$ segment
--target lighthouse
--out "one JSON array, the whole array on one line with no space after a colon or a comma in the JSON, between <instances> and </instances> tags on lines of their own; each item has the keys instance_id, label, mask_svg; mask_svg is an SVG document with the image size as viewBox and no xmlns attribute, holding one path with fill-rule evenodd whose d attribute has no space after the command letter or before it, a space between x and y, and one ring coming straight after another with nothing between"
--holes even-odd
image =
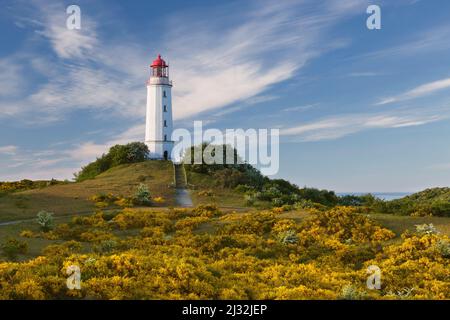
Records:
<instances>
[{"instance_id":1,"label":"lighthouse","mask_svg":"<svg viewBox=\"0 0 450 320\"><path fill-rule=\"evenodd\" d=\"M169 67L159 54L151 65L151 74L150 78L147 82L147 97L146 120L145 142L149 149L151 159L164 159L166 160L171 158L171 153L174 143L171 138L173 128L172 123L172 110L171 93L172 83L169 79Z\"/></svg>"}]
</instances>

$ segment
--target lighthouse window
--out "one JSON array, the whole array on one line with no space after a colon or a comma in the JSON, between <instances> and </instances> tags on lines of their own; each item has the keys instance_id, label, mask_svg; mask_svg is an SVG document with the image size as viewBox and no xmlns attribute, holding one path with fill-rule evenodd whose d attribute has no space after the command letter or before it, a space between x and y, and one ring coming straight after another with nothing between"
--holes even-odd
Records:
<instances>
[{"instance_id":1,"label":"lighthouse window","mask_svg":"<svg viewBox=\"0 0 450 320\"><path fill-rule=\"evenodd\" d=\"M164 141L167 141L167 135L164 135Z\"/></svg>"},{"instance_id":2,"label":"lighthouse window","mask_svg":"<svg viewBox=\"0 0 450 320\"><path fill-rule=\"evenodd\" d=\"M164 89L163 93L163 97L166 97L166 91Z\"/></svg>"},{"instance_id":3,"label":"lighthouse window","mask_svg":"<svg viewBox=\"0 0 450 320\"><path fill-rule=\"evenodd\" d=\"M164 122L164 127L167 127L167 123L165 119Z\"/></svg>"},{"instance_id":4,"label":"lighthouse window","mask_svg":"<svg viewBox=\"0 0 450 320\"><path fill-rule=\"evenodd\" d=\"M167 106L165 104L163 109L165 113L166 111L167 113Z\"/></svg>"}]
</instances>

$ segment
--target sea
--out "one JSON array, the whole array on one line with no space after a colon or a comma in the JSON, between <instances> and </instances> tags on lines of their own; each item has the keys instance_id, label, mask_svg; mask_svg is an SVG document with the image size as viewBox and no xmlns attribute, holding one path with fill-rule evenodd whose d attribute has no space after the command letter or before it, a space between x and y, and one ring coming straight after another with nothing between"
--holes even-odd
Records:
<instances>
[{"instance_id":1,"label":"sea","mask_svg":"<svg viewBox=\"0 0 450 320\"><path fill-rule=\"evenodd\" d=\"M413 194L410 192L370 192L372 195L380 199L387 201L403 198L404 197ZM368 194L368 192L350 192L348 193L335 193L339 196L352 195L358 196Z\"/></svg>"}]
</instances>

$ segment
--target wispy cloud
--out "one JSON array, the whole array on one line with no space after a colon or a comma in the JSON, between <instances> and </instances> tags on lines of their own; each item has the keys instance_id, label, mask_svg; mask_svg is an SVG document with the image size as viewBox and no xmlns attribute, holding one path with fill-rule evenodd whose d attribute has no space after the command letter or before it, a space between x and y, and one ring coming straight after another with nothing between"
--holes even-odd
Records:
<instances>
[{"instance_id":1,"label":"wispy cloud","mask_svg":"<svg viewBox=\"0 0 450 320\"><path fill-rule=\"evenodd\" d=\"M450 88L450 78L444 79L428 83L421 85L413 89L395 96L389 97L382 100L375 105L383 105L403 101L409 100L425 96L436 92L442 90Z\"/></svg>"},{"instance_id":2,"label":"wispy cloud","mask_svg":"<svg viewBox=\"0 0 450 320\"><path fill-rule=\"evenodd\" d=\"M343 18L352 14L365 1L327 1L312 9L310 0L299 3L289 2L269 2L257 2L253 10L231 10L234 14L226 18L238 20L238 24L230 29L213 30L209 20L202 17L196 17L197 21L194 28L178 28L170 34L169 44L177 50L172 64L177 72L173 73L176 89L173 103L184 106L175 110L175 119L190 117L203 112L221 108L227 105L250 98L261 93L273 85L293 77L308 61L326 51L341 46L343 41L326 40L325 31ZM175 19L177 26L184 19Z\"/></svg>"},{"instance_id":3,"label":"wispy cloud","mask_svg":"<svg viewBox=\"0 0 450 320\"><path fill-rule=\"evenodd\" d=\"M373 77L383 75L383 73L375 72L353 72L346 75L348 77Z\"/></svg>"},{"instance_id":4,"label":"wispy cloud","mask_svg":"<svg viewBox=\"0 0 450 320\"><path fill-rule=\"evenodd\" d=\"M294 127L285 128L280 131L281 135L288 136L293 136L298 141L310 141L333 140L352 134L366 130L388 128L398 128L423 125L434 122L450 118L450 108L435 108L437 109L425 112L421 109L411 110L401 110L393 112L383 113L353 114L341 115L333 116L316 121L299 125Z\"/></svg>"},{"instance_id":5,"label":"wispy cloud","mask_svg":"<svg viewBox=\"0 0 450 320\"><path fill-rule=\"evenodd\" d=\"M320 104L316 103L315 104L311 104L298 106L282 109L283 112L293 112L295 111L300 112L308 110L314 108Z\"/></svg>"},{"instance_id":6,"label":"wispy cloud","mask_svg":"<svg viewBox=\"0 0 450 320\"><path fill-rule=\"evenodd\" d=\"M211 27L210 18L203 13L181 12L168 17L167 33L164 37L171 66L174 83L174 119L179 120L193 117L204 112L220 109L231 104L253 99L275 84L293 77L306 62L326 51L342 46L340 39L332 40L326 38L326 30L363 7L365 1L347 0L338 2L329 1L313 6L314 1L276 3L255 1L246 3L248 10L240 10L242 3L222 5L217 25L227 25L226 29ZM64 9L63 5L38 1L32 17L23 17L20 22L36 29L36 33L50 45L57 57L48 56L35 62L31 71L40 77L46 76L48 80L27 95L22 94L6 102L0 102L3 115L14 116L23 121L28 117L34 122L57 121L73 110L88 109L102 112L109 110L108 114L135 119L142 117L145 111L145 79L148 75L148 65L155 52L150 52L148 47L125 37L105 39L94 19L86 12L82 12L82 30L66 30ZM45 65L52 65L51 71L46 70ZM19 66L24 61L18 61L14 66ZM179 20L184 21L181 28ZM28 55L34 56L31 50Z\"/></svg>"},{"instance_id":7,"label":"wispy cloud","mask_svg":"<svg viewBox=\"0 0 450 320\"><path fill-rule=\"evenodd\" d=\"M430 52L435 52L450 48L450 43L448 40L450 36L450 25L443 25L441 26L435 27L415 33L411 33L411 37L399 44L393 46L370 52L365 54L352 56L350 59L363 59L367 58L372 59L393 58L404 57L421 54L426 54Z\"/></svg>"},{"instance_id":8,"label":"wispy cloud","mask_svg":"<svg viewBox=\"0 0 450 320\"><path fill-rule=\"evenodd\" d=\"M134 141L139 141L143 140L144 125L136 125L114 136L109 140L102 143L92 141L88 141L79 143L69 143L65 142L54 146L50 149L34 151L27 149L22 149L16 146L6 146L0 147L0 155L4 155L8 156L0 168L0 181L9 180L19 180L24 178L31 179L48 179L52 178L63 179L69 179L73 177L73 173L78 172L81 167L96 159L104 153L112 146L116 144L123 144Z\"/></svg>"},{"instance_id":9,"label":"wispy cloud","mask_svg":"<svg viewBox=\"0 0 450 320\"><path fill-rule=\"evenodd\" d=\"M13 155L17 153L18 147L13 145L10 145L6 146L0 146L0 154L9 155Z\"/></svg>"},{"instance_id":10,"label":"wispy cloud","mask_svg":"<svg viewBox=\"0 0 450 320\"><path fill-rule=\"evenodd\" d=\"M20 89L23 84L21 81L21 75L20 75L23 70L21 66L15 62L14 58L7 58L5 59L0 59L0 94L3 98L11 96L20 93Z\"/></svg>"}]
</instances>

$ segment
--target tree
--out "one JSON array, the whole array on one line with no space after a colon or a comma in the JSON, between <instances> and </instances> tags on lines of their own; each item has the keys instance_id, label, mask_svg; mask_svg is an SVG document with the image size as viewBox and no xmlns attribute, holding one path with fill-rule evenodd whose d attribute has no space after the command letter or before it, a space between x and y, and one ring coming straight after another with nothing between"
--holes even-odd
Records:
<instances>
[{"instance_id":1,"label":"tree","mask_svg":"<svg viewBox=\"0 0 450 320\"><path fill-rule=\"evenodd\" d=\"M133 163L142 162L148 159L149 151L148 146L141 142L133 142L125 145L116 145L110 148L108 153L104 154L93 162L82 168L81 171L75 174L75 179L79 182L88 179L92 179L101 173L106 171L111 168L119 165Z\"/></svg>"}]
</instances>

